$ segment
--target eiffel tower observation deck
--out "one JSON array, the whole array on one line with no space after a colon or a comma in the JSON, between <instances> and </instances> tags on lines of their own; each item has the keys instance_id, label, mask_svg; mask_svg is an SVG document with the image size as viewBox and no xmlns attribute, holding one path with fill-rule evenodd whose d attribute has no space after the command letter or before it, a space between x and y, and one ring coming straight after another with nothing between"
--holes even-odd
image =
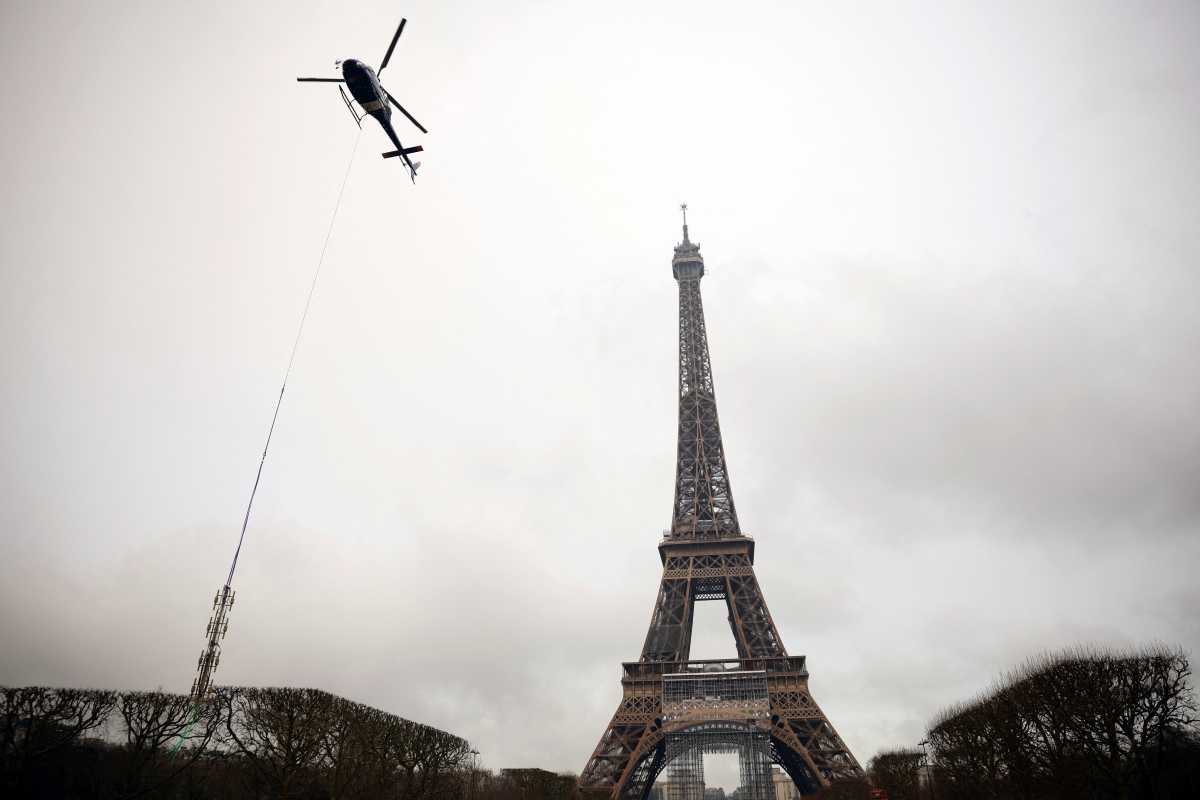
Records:
<instances>
[{"instance_id":1,"label":"eiffel tower observation deck","mask_svg":"<svg viewBox=\"0 0 1200 800\"><path fill-rule=\"evenodd\" d=\"M803 795L811 795L839 780L862 778L861 768L809 692L805 656L788 656L754 574L755 541L742 533L735 509L719 424L700 287L705 270L699 246L690 239L684 205L683 241L675 246L671 269L679 289L679 347L677 463L671 523L657 547L664 570L640 660L623 664L622 700L580 777L580 787L588 797L645 800L657 778L666 771L673 800L701 798L704 753L738 753L745 796L754 800L773 798L771 763L780 765ZM731 659L689 660L695 602L724 600L737 655Z\"/></svg>"}]
</instances>

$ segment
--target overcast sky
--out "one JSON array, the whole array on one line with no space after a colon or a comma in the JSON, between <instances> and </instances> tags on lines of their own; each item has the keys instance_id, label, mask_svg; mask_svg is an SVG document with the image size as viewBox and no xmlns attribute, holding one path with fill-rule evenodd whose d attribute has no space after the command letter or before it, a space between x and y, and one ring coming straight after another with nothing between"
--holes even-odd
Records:
<instances>
[{"instance_id":1,"label":"overcast sky","mask_svg":"<svg viewBox=\"0 0 1200 800\"><path fill-rule=\"evenodd\" d=\"M401 14L410 19L384 83L431 131L427 137L398 120L403 141L426 146L418 184L410 184L377 125L365 124L250 526L218 683L316 686L469 737L487 765L580 771L618 702L620 661L638 658L660 576L655 543L669 522L675 453L677 296L669 265L683 200L709 269L702 288L732 489L744 530L757 538L757 575L790 653L808 655L813 694L863 763L882 747L917 743L932 715L1039 652L1077 645L1179 644L1200 658L1200 7L1193 2L967 3L456 2L4 3L0 15L0 212L0 682L188 690L214 593L223 581L305 294L358 132L332 87L295 84L297 74L333 75L336 57L378 63ZM694 657L734 654L719 604L700 605Z\"/></svg>"}]
</instances>

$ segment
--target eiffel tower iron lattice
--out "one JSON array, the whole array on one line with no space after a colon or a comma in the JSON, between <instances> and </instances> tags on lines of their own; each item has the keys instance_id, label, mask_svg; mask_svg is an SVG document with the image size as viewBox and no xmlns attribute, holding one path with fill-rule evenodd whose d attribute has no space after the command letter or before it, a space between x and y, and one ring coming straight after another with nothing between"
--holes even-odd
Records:
<instances>
[{"instance_id":1,"label":"eiffel tower iron lattice","mask_svg":"<svg viewBox=\"0 0 1200 800\"><path fill-rule=\"evenodd\" d=\"M658 545L664 572L640 660L623 664L622 699L578 781L586 796L616 800L645 800L658 775L675 759L696 759L698 747L713 752L735 747L781 765L804 796L811 795L838 779L861 778L863 771L809 692L805 656L788 656L754 573L755 542L741 531L733 501L718 420L700 288L705 266L697 244L690 241L684 204L683 241L675 247L671 266L679 288L679 406L677 467L671 525ZM689 660L695 602L724 599L738 657L726 660Z\"/></svg>"}]
</instances>

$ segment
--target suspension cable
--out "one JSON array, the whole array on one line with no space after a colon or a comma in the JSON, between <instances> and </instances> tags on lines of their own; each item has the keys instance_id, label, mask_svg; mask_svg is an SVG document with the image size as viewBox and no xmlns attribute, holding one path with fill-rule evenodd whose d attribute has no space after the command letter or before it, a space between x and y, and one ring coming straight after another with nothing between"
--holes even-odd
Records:
<instances>
[{"instance_id":1,"label":"suspension cable","mask_svg":"<svg viewBox=\"0 0 1200 800\"><path fill-rule=\"evenodd\" d=\"M360 129L344 174L310 286L281 386L245 513L237 545L225 584L227 587L231 584L243 544L254 501L290 374L292 370L309 312L319 277L321 273L344 193L361 138L361 127Z\"/></svg>"}]
</instances>

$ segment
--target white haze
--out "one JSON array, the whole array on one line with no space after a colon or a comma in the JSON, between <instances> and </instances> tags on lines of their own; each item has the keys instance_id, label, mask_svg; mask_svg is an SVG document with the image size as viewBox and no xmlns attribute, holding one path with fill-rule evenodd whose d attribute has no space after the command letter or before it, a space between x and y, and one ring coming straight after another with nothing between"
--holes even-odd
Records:
<instances>
[{"instance_id":1,"label":"white haze","mask_svg":"<svg viewBox=\"0 0 1200 800\"><path fill-rule=\"evenodd\" d=\"M294 83L353 55L376 65L401 14L410 21L384 82L431 132L399 127L405 142L426 145L421 177L411 186L373 123L363 133L244 547L220 683L317 686L469 737L488 765L580 770L619 699L619 662L638 657L660 573L655 544L668 519L674 466L676 297L669 262L682 200L707 261L706 312L733 491L744 529L757 538L758 576L790 652L808 654L814 694L861 762L883 747L916 743L931 716L1037 652L1082 643L1123 646L1165 641L1200 655L1200 240L1200 11L1194 3L606 3L6 3L1 11L0 243L0 683L188 689L213 594L225 574L297 320L357 131L332 88ZM696 652L733 654L732 639L706 622Z\"/></svg>"}]
</instances>

